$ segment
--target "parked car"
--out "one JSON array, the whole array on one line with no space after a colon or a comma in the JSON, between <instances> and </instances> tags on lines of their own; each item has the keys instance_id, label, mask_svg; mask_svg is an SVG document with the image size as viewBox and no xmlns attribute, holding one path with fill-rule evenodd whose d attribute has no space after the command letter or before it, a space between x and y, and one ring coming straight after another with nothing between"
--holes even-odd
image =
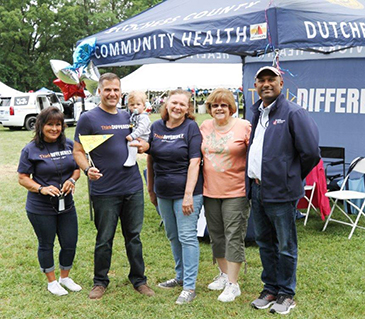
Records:
<instances>
[{"instance_id":1,"label":"parked car","mask_svg":"<svg viewBox=\"0 0 365 319\"><path fill-rule=\"evenodd\" d=\"M61 103L63 107L63 111L65 119L65 123L66 122L68 126L73 126L75 122L77 122L75 115L78 113L77 110L77 105L76 107L74 98L71 98L67 100L65 100L63 93L56 92L56 95Z\"/></svg>"},{"instance_id":2,"label":"parked car","mask_svg":"<svg viewBox=\"0 0 365 319\"><path fill-rule=\"evenodd\" d=\"M43 92L36 92L32 93L25 93L20 95L4 97L0 97L0 122L4 127L8 127L10 129L20 129L24 127L28 130L33 130L37 116L44 108L52 106L59 108L63 113L64 111L63 106L55 93ZM72 125L75 121L75 117L65 119L65 124Z\"/></svg>"},{"instance_id":3,"label":"parked car","mask_svg":"<svg viewBox=\"0 0 365 319\"><path fill-rule=\"evenodd\" d=\"M78 97L74 104L75 106L75 112L76 116L75 117L77 121L83 111L87 111L92 109L97 106L100 102L100 96L96 96L90 95L84 99L84 108L83 110L82 103L82 99Z\"/></svg>"}]
</instances>

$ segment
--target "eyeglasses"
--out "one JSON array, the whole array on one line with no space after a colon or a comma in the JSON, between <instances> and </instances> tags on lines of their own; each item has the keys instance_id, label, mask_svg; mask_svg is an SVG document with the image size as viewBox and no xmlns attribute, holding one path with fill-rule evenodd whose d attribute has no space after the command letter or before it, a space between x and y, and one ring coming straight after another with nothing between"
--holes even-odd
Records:
<instances>
[{"instance_id":1,"label":"eyeglasses","mask_svg":"<svg viewBox=\"0 0 365 319\"><path fill-rule=\"evenodd\" d=\"M218 108L219 107L223 108L227 108L230 106L227 104L224 103L220 104L212 104L211 107L214 108Z\"/></svg>"}]
</instances>

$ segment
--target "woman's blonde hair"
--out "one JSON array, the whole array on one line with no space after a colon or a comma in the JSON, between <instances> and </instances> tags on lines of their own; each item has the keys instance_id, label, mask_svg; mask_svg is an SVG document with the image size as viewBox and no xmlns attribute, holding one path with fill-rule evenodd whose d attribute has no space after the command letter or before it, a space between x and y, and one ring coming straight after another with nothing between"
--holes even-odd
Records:
<instances>
[{"instance_id":1,"label":"woman's blonde hair","mask_svg":"<svg viewBox=\"0 0 365 319\"><path fill-rule=\"evenodd\" d=\"M220 102L224 102L228 104L230 115L233 115L237 110L237 109L234 97L232 92L227 89L223 88L217 88L209 95L205 103L206 105L207 110L210 115L212 115L211 110L211 105Z\"/></svg>"},{"instance_id":2,"label":"woman's blonde hair","mask_svg":"<svg viewBox=\"0 0 365 319\"><path fill-rule=\"evenodd\" d=\"M195 116L193 114L194 110L193 109L193 105L191 102L191 93L187 91L181 89L177 89L169 92L168 96L166 100L163 104L160 110L161 117L164 122L168 121L169 117L169 115L166 107L168 102L169 102L170 97L174 95L185 95L188 99L188 110L186 114L185 113L185 118L189 118L190 119L195 120Z\"/></svg>"}]
</instances>

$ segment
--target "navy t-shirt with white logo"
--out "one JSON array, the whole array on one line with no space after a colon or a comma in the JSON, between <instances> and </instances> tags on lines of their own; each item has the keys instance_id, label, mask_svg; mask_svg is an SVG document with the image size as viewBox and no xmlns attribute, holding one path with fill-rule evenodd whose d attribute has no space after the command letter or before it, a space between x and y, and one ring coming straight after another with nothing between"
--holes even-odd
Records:
<instances>
[{"instance_id":1,"label":"navy t-shirt with white logo","mask_svg":"<svg viewBox=\"0 0 365 319\"><path fill-rule=\"evenodd\" d=\"M97 135L114 134L113 136L94 149L90 153L93 162L103 176L99 180L91 181L91 195L100 195L115 196L133 194L143 189L142 181L137 164L131 167L125 167L124 164L128 155L127 143L126 136L131 133L129 115L127 112L118 110L118 114L112 114L105 111L98 107L88 111L81 115L76 128L74 140L80 143L79 134L84 135Z\"/></svg>"},{"instance_id":2,"label":"navy t-shirt with white logo","mask_svg":"<svg viewBox=\"0 0 365 319\"><path fill-rule=\"evenodd\" d=\"M153 123L151 127L150 141L150 147L149 153L153 159L153 167L155 175L155 191L157 196L161 198L174 199L184 198L184 196L190 158L201 158L201 149L202 137L198 126L194 120L187 119L179 126L171 129L167 128L163 120L159 120ZM200 171L197 183L193 194L196 195L202 194L202 187L203 183L201 171Z\"/></svg>"},{"instance_id":3,"label":"navy t-shirt with white logo","mask_svg":"<svg viewBox=\"0 0 365 319\"><path fill-rule=\"evenodd\" d=\"M45 187L51 185L61 189L61 185L71 177L75 169L79 169L74 160L72 152L73 150L73 141L67 138L64 149L57 143L48 143L44 142L44 148L42 149L36 146L35 142L33 141L26 145L21 152L17 173L29 174L34 181ZM26 206L26 210L31 213L38 214L57 214L58 206L58 197L54 198L48 195L43 195L33 192L28 191ZM72 194L68 194L65 198L65 209L67 210L74 205Z\"/></svg>"}]
</instances>

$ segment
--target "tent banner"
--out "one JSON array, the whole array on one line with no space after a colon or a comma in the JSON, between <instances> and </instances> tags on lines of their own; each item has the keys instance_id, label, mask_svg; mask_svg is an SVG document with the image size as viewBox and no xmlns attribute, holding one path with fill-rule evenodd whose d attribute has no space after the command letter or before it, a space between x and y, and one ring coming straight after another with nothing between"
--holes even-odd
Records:
<instances>
[{"instance_id":1,"label":"tent banner","mask_svg":"<svg viewBox=\"0 0 365 319\"><path fill-rule=\"evenodd\" d=\"M291 101L295 102L308 111L319 127L321 146L336 146L345 148L347 164L357 156L365 156L365 140L362 136L365 119L365 84L363 72L365 65L365 59L361 58L310 60L281 62L281 69L285 72L283 75L284 85L282 93ZM260 98L254 88L254 76L259 68L270 63L261 62L248 63L244 66L243 79L243 88L247 111L246 118L251 121L252 115L250 106Z\"/></svg>"},{"instance_id":2,"label":"tent banner","mask_svg":"<svg viewBox=\"0 0 365 319\"><path fill-rule=\"evenodd\" d=\"M317 47L325 47L327 52L332 51L333 46L351 47L365 45L365 0L275 0L254 0L250 1L232 0L167 0L135 16L96 34L92 35L82 40L95 40L95 46L92 59L96 66L114 66L126 64L133 62L139 64L146 59L174 60L186 56L219 52L241 56L262 54L283 48L302 49L311 49Z\"/></svg>"}]
</instances>

